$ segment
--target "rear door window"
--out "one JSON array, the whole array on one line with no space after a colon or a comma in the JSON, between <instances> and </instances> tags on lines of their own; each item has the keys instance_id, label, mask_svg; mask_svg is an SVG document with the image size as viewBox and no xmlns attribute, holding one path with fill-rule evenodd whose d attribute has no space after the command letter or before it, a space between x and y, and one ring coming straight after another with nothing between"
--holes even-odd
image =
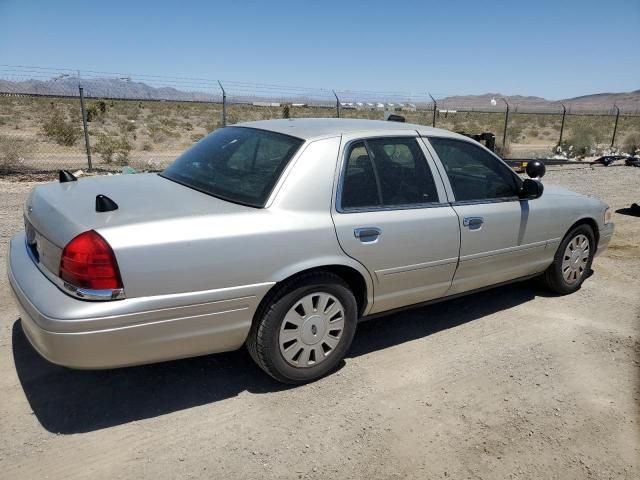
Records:
<instances>
[{"instance_id":1,"label":"rear door window","mask_svg":"<svg viewBox=\"0 0 640 480\"><path fill-rule=\"evenodd\" d=\"M414 138L396 138L390 137L369 139L353 143L348 153L342 188L341 206L345 209L376 207L392 207L413 206L439 202L437 190L433 175L419 146Z\"/></svg>"}]
</instances>

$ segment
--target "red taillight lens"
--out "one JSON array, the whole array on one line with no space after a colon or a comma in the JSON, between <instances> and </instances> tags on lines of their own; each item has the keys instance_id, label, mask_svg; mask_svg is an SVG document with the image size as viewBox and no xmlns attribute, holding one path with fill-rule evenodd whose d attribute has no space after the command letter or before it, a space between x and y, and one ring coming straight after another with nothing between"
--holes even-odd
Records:
<instances>
[{"instance_id":1,"label":"red taillight lens","mask_svg":"<svg viewBox=\"0 0 640 480\"><path fill-rule=\"evenodd\" d=\"M61 259L59 277L75 287L99 290L123 288L116 260L112 250L108 243L95 231L87 231L77 236L69 242L63 251Z\"/></svg>"}]
</instances>

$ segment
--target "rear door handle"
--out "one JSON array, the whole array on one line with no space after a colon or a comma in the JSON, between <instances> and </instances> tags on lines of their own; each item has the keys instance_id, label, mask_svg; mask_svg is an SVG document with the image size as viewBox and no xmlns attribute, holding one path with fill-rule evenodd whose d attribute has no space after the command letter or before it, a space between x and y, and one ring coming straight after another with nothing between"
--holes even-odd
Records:
<instances>
[{"instance_id":1,"label":"rear door handle","mask_svg":"<svg viewBox=\"0 0 640 480\"><path fill-rule=\"evenodd\" d=\"M358 228L354 229L354 236L359 239L363 243L375 243L381 235L382 231L380 228L374 227L364 227L362 228Z\"/></svg>"},{"instance_id":2,"label":"rear door handle","mask_svg":"<svg viewBox=\"0 0 640 480\"><path fill-rule=\"evenodd\" d=\"M480 229L484 221L483 217L464 217L463 221L463 225L467 227L471 230L475 230Z\"/></svg>"}]
</instances>

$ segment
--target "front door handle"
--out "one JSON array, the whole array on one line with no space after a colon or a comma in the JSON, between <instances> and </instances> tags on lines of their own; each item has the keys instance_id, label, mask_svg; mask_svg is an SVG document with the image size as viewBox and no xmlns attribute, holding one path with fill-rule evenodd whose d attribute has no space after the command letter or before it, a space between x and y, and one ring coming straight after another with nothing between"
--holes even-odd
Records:
<instances>
[{"instance_id":1,"label":"front door handle","mask_svg":"<svg viewBox=\"0 0 640 480\"><path fill-rule=\"evenodd\" d=\"M463 225L467 227L471 230L476 230L480 229L484 221L483 217L464 217L463 221Z\"/></svg>"},{"instance_id":2,"label":"front door handle","mask_svg":"<svg viewBox=\"0 0 640 480\"><path fill-rule=\"evenodd\" d=\"M380 228L374 227L364 227L362 228L358 228L354 229L354 236L359 239L363 243L375 243L381 235L382 231Z\"/></svg>"}]
</instances>

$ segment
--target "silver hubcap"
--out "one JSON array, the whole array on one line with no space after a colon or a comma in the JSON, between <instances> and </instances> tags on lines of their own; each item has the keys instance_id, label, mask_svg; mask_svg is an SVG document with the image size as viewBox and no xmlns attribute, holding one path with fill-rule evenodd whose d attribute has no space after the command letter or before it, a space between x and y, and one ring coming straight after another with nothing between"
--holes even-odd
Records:
<instances>
[{"instance_id":1,"label":"silver hubcap","mask_svg":"<svg viewBox=\"0 0 640 480\"><path fill-rule=\"evenodd\" d=\"M565 281L569 284L573 284L579 281L584 274L590 255L590 246L588 238L585 235L579 234L570 241L565 250L562 263L562 274Z\"/></svg>"},{"instance_id":2,"label":"silver hubcap","mask_svg":"<svg viewBox=\"0 0 640 480\"><path fill-rule=\"evenodd\" d=\"M286 315L280 328L279 339L280 351L287 363L296 367L311 367L324 361L335 349L339 343L343 333L345 320L344 307L336 297L324 292L316 292L308 295L296 302Z\"/></svg>"}]
</instances>

